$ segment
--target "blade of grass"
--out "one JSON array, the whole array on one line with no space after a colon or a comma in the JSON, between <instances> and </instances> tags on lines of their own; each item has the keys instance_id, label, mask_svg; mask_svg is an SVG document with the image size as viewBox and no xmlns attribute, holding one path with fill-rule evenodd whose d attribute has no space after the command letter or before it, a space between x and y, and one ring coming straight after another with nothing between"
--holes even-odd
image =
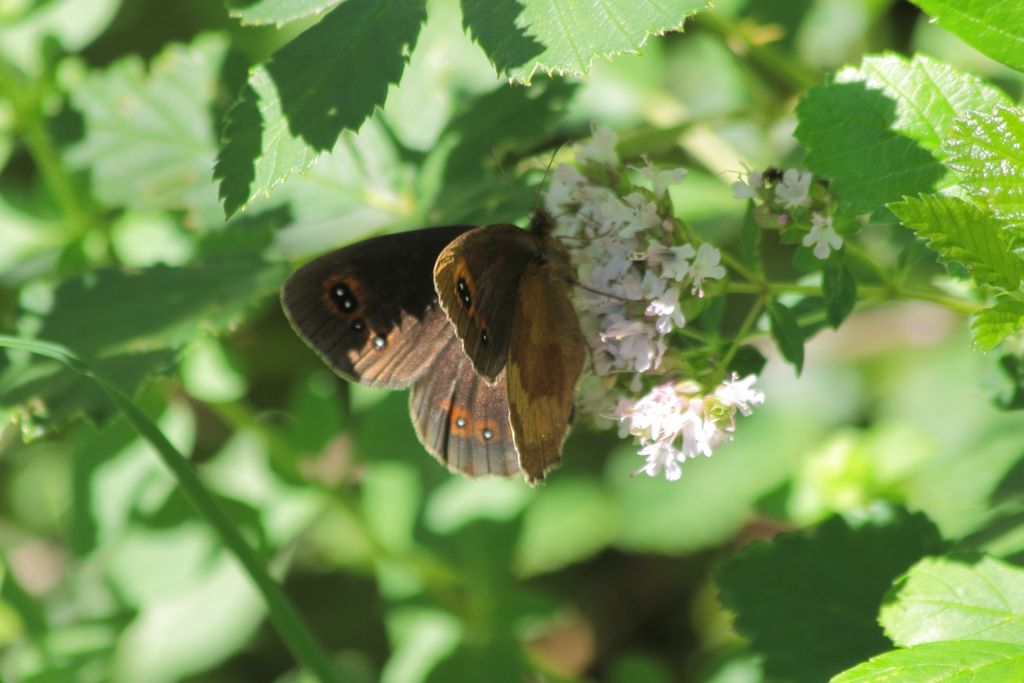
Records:
<instances>
[{"instance_id":1,"label":"blade of grass","mask_svg":"<svg viewBox=\"0 0 1024 683\"><path fill-rule=\"evenodd\" d=\"M56 360L95 382L126 417L139 434L153 446L166 466L171 470L183 492L199 514L212 526L224 545L237 559L266 602L270 619L281 637L297 660L324 683L342 683L334 667L281 589L266 570L259 556L246 542L235 526L203 485L187 459L175 449L155 424L134 401L67 349L55 344L0 335L0 347L24 350Z\"/></svg>"}]
</instances>

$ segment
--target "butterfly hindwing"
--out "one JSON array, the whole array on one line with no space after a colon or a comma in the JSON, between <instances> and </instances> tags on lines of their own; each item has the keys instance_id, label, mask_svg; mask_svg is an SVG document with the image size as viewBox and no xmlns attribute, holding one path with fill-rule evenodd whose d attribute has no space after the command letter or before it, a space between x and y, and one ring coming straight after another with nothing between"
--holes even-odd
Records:
<instances>
[{"instance_id":1,"label":"butterfly hindwing","mask_svg":"<svg viewBox=\"0 0 1024 683\"><path fill-rule=\"evenodd\" d=\"M282 303L288 319L299 336L334 370L348 379L372 386L387 388L404 388L424 374L444 343L424 343L424 340L443 340L452 333L448 320L438 304L432 276L436 258L446 245L471 228L466 225L426 229L373 238L319 257L294 272L282 288Z\"/></svg>"},{"instance_id":2,"label":"butterfly hindwing","mask_svg":"<svg viewBox=\"0 0 1024 683\"><path fill-rule=\"evenodd\" d=\"M430 453L450 469L474 477L487 475L510 476L519 471L518 460L508 419L509 412L505 377L502 372L492 386L476 374L457 337L453 334L435 360L432 371L415 382L410 393L410 412L418 437Z\"/></svg>"},{"instance_id":3,"label":"butterfly hindwing","mask_svg":"<svg viewBox=\"0 0 1024 683\"><path fill-rule=\"evenodd\" d=\"M441 304L451 321L475 370L490 382L494 382L506 364L509 342L511 338L519 278L526 265L537 257L540 242L536 236L513 225L492 225L470 231L453 240L438 256L434 270L434 283Z\"/></svg>"}]
</instances>

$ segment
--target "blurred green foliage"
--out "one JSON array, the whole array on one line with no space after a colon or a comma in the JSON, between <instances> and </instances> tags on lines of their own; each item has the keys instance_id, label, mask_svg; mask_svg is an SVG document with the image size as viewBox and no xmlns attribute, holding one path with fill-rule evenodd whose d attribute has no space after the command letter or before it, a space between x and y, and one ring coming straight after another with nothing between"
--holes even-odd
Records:
<instances>
[{"instance_id":1,"label":"blurred green foliage","mask_svg":"<svg viewBox=\"0 0 1024 683\"><path fill-rule=\"evenodd\" d=\"M965 145L1003 144L999 117L1019 125L1006 108L969 127L954 102L1012 105L1024 85L1013 44L988 44L985 31L946 31L909 4L892 0L724 1L686 22L686 32L656 37L705 5L688 1L611 3L612 11L551 22L543 2L307 0L158 3L154 0L16 0L0 6L0 331L63 343L137 399L267 565L347 682L572 681L735 683L821 681L872 656L900 647L836 681L864 681L922 660L965 670L998 662L1008 681L1022 679L1018 564L1024 556L1024 449L1019 416L1001 411L989 394L1020 395L1021 376L1000 359L971 352L965 318L921 303L850 314L863 264L833 263L825 275L830 298L775 302L761 338L773 336L800 376L773 354L760 380L768 400L715 458L689 461L679 482L629 477L642 461L612 433L578 426L566 446L564 465L538 490L517 481L468 481L449 474L422 451L409 422L405 395L350 386L332 376L289 330L274 296L291 264L377 232L431 224L522 219L554 148L602 123L620 130L624 157L687 165L691 175L671 194L681 216L711 240L755 253L760 236L728 188L745 167L805 165L828 177L848 212L869 212L876 222L864 248L882 265L920 261L925 276L958 287L892 216L913 225L923 204L938 203L955 218L962 199L902 196L961 183L992 200L979 222L1018 225L1013 193L987 193L977 156L960 156L929 122L939 117ZM0 677L14 683L310 681L270 625L264 600L158 458L92 382L58 364L9 349L0 364ZM972 646L985 625L953 623L938 644L920 635L916 618L944 580L972 589L958 596L958 615L993 603L982 587L996 582L1008 622L997 641ZM1006 244L977 243L932 244L949 263L1012 288L1019 275ZM1020 302L1006 295L975 322L975 343L990 349L1021 327ZM785 245L765 243L759 268L797 278L802 268ZM309 66L342 43L337 85ZM853 125L867 115L891 116L879 132ZM865 174L852 152L877 158L877 175ZM538 21L550 32L531 35L515 28L520 20ZM914 563L949 546L974 552ZM886 90L887 77L908 73L917 80ZM950 3L921 1L936 17ZM718 317L733 325L742 311L724 310Z\"/></svg>"}]
</instances>

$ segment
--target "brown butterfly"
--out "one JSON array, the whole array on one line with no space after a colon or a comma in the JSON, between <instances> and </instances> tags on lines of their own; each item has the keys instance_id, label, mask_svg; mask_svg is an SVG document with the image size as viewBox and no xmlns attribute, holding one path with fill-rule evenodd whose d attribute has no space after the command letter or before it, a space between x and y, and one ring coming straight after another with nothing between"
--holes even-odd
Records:
<instances>
[{"instance_id":1,"label":"brown butterfly","mask_svg":"<svg viewBox=\"0 0 1024 683\"><path fill-rule=\"evenodd\" d=\"M561 450L572 414L575 387L585 359L584 340L568 294L574 278L566 250L551 235L551 218L538 211L528 231L509 224L439 227L374 238L325 255L300 268L287 279L282 292L282 305L295 331L341 376L377 388L411 388L410 411L417 434L428 451L451 469L471 476L523 474L529 483L536 483L561 460Z\"/></svg>"}]
</instances>

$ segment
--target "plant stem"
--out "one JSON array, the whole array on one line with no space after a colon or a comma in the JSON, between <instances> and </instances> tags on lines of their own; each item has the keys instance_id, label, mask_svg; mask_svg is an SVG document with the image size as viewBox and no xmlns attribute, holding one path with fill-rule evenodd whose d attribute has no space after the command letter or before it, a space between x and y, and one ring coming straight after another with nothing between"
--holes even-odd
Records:
<instances>
[{"instance_id":1,"label":"plant stem","mask_svg":"<svg viewBox=\"0 0 1024 683\"><path fill-rule=\"evenodd\" d=\"M717 36L728 49L738 56L745 59L753 66L791 94L800 93L822 81L820 75L791 56L783 53L770 45L761 44L744 26L715 11L705 11L694 17L694 25Z\"/></svg>"},{"instance_id":2,"label":"plant stem","mask_svg":"<svg viewBox=\"0 0 1024 683\"><path fill-rule=\"evenodd\" d=\"M713 385L720 383L724 377L730 363L741 346L745 337L747 336L759 317L763 309L766 299L766 295L762 293L757 299L747 314L736 334L734 340L718 365L717 381Z\"/></svg>"},{"instance_id":3,"label":"plant stem","mask_svg":"<svg viewBox=\"0 0 1024 683\"><path fill-rule=\"evenodd\" d=\"M60 208L75 236L81 237L99 224L93 211L87 200L82 197L74 181L61 162L60 156L46 123L42 110L38 85L31 83L11 65L0 58L0 93L11 102L18 127L22 133L27 148L43 180Z\"/></svg>"}]
</instances>

